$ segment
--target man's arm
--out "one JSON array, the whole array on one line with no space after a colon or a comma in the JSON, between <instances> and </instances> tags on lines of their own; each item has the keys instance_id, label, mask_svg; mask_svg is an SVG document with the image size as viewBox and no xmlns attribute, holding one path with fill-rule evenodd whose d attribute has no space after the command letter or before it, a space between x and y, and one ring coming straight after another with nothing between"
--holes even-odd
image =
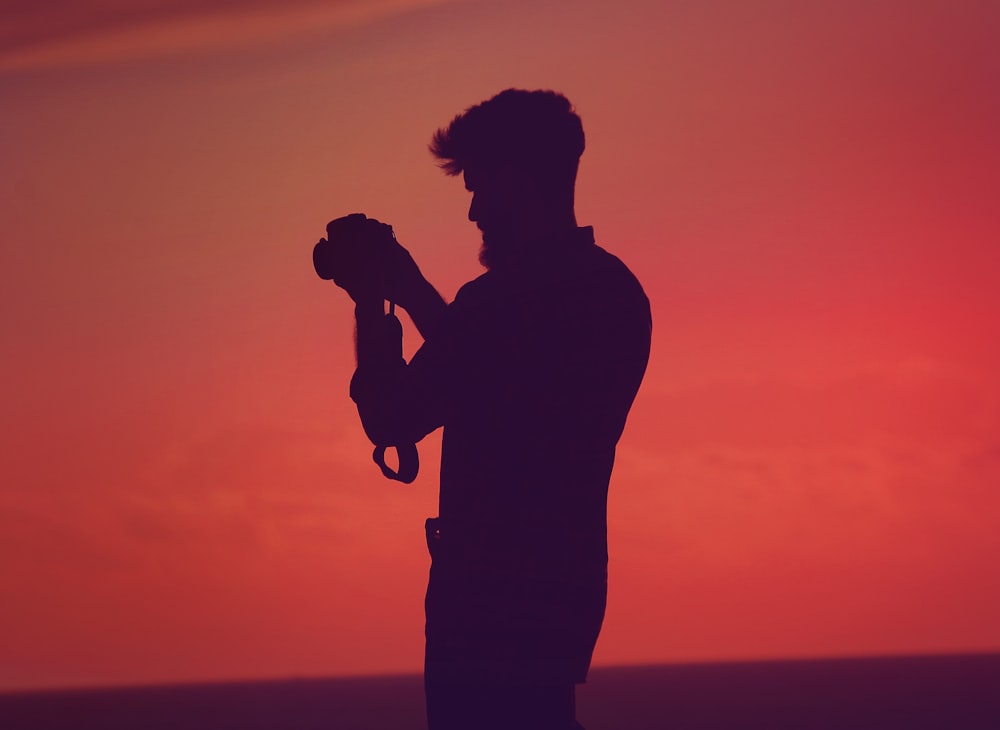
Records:
<instances>
[{"instance_id":1,"label":"man's arm","mask_svg":"<svg viewBox=\"0 0 1000 730\"><path fill-rule=\"evenodd\" d=\"M384 304L382 298L358 297L355 303L356 334L355 347L358 369L385 369L398 365L396 353L390 350L387 343Z\"/></svg>"},{"instance_id":2,"label":"man's arm","mask_svg":"<svg viewBox=\"0 0 1000 730\"><path fill-rule=\"evenodd\" d=\"M401 356L397 323L387 320L382 299L375 297L358 297L356 301L356 350L358 366L351 383L351 396L357 405L360 417L366 433L372 442L384 446L414 443L431 431L443 424L442 413L443 404L434 384L442 378L429 363L439 359L426 354L434 348L422 347L423 358L415 357L423 366L409 366ZM428 330L437 326L447 307L434 289L429 285L426 300L418 305L420 320Z\"/></svg>"},{"instance_id":3,"label":"man's arm","mask_svg":"<svg viewBox=\"0 0 1000 730\"><path fill-rule=\"evenodd\" d=\"M406 310L424 340L428 339L447 307L443 298L424 276L408 251L394 240L390 250L389 271L387 291L388 298Z\"/></svg>"},{"instance_id":4,"label":"man's arm","mask_svg":"<svg viewBox=\"0 0 1000 730\"><path fill-rule=\"evenodd\" d=\"M340 259L330 269L334 282L349 293L355 304L356 331L355 346L358 366L351 383L351 397L357 404L366 433L373 442L384 446L415 442L441 424L439 397L435 397L436 368L418 368L416 372L402 359L397 322L387 318L384 312L384 302L387 298L406 310L424 339L438 329L448 308L443 298L425 278L407 250L397 243L389 227L375 219L339 219L328 226L353 224L355 240L342 236L335 252Z\"/></svg>"},{"instance_id":5,"label":"man's arm","mask_svg":"<svg viewBox=\"0 0 1000 730\"><path fill-rule=\"evenodd\" d=\"M422 337L427 340L438 324L448 306L437 290L424 278L414 289L410 296L400 303L410 317Z\"/></svg>"}]
</instances>

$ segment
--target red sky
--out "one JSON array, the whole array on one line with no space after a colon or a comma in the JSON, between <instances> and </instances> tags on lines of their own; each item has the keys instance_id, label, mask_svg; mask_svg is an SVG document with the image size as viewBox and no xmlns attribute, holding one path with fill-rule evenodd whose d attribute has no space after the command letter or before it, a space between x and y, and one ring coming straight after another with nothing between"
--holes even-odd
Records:
<instances>
[{"instance_id":1,"label":"red sky","mask_svg":"<svg viewBox=\"0 0 1000 730\"><path fill-rule=\"evenodd\" d=\"M353 367L351 309L345 295L314 277L309 254L327 219L359 209L389 222L447 298L477 272L478 233L465 217L469 194L437 170L425 148L431 133L459 111L507 87L556 88L574 100L589 136L578 188L578 218L640 275L654 306L654 344L649 371L622 442L610 499L611 595L596 663L999 650L1000 386L998 382L1000 123L1000 10L994 2L674 2L562 3L546 0L241 3L159 0L139 12L125 1L0 5L0 213L0 318L3 448L0 452L0 688L418 671L422 660L423 518L435 513L438 436L424 442L422 476L409 488L385 482L372 464L346 388Z\"/></svg>"}]
</instances>

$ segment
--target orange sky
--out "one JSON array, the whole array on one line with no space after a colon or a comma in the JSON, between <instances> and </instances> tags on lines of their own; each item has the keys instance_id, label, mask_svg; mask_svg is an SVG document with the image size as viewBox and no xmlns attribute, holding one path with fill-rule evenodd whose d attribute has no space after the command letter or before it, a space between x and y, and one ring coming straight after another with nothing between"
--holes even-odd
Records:
<instances>
[{"instance_id":1,"label":"orange sky","mask_svg":"<svg viewBox=\"0 0 1000 730\"><path fill-rule=\"evenodd\" d=\"M435 512L438 435L424 442L422 476L409 488L385 482L373 465L346 389L353 368L351 308L345 295L312 274L309 251L329 218L360 209L389 222L447 298L477 272L478 240L461 183L438 172L425 148L431 133L460 110L509 86L556 88L574 100L589 136L578 189L578 218L637 272L653 302L654 340L650 369L622 442L610 500L611 594L596 663L999 650L1000 369L1000 208L998 5L992 2L780 2L623 0L617 3L540 0L239 3L160 0L139 11L123 0L89 3L86 14L68 0L48 5L5 3L0 35L0 202L4 240L0 255L3 449L0 453L0 688L418 671L422 660L423 518Z\"/></svg>"}]
</instances>

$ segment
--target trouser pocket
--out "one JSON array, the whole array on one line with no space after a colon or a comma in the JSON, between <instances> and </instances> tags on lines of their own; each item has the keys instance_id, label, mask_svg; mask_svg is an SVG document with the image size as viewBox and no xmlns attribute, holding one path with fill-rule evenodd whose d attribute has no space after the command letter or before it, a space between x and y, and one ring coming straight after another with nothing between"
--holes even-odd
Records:
<instances>
[{"instance_id":1,"label":"trouser pocket","mask_svg":"<svg viewBox=\"0 0 1000 730\"><path fill-rule=\"evenodd\" d=\"M432 559L436 557L440 550L441 535L440 522L440 518L432 517L425 520L425 531L428 551Z\"/></svg>"}]
</instances>

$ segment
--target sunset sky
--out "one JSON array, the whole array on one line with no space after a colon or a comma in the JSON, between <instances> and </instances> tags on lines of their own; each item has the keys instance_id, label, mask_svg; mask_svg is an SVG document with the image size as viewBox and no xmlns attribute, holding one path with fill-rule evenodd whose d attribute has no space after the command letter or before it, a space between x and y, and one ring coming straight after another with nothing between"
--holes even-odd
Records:
<instances>
[{"instance_id":1,"label":"sunset sky","mask_svg":"<svg viewBox=\"0 0 1000 730\"><path fill-rule=\"evenodd\" d=\"M412 486L386 482L375 467L346 388L354 366L352 308L346 295L313 274L310 251L329 219L360 210L390 223L446 299L481 271L463 183L440 173L427 150L430 135L460 111L508 87L557 89L573 100L588 135L578 183L577 218L639 275L653 304L654 338L649 370L620 446L609 502L610 598L595 664L1000 650L1000 49L1000 5L994 0L574 0L125 0L24 2L0 1L0 429L0 689L420 671L427 566L422 519L436 513L439 432L422 442L422 474ZM407 321L407 352L420 342Z\"/></svg>"}]
</instances>

